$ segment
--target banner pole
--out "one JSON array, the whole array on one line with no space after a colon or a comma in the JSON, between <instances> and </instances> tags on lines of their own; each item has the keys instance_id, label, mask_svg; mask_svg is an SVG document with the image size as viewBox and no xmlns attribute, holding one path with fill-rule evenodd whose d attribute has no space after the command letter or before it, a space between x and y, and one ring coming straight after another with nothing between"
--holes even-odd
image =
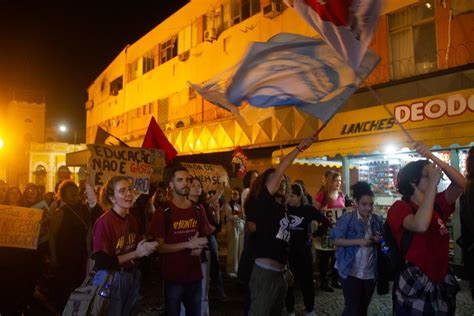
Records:
<instances>
[{"instance_id":1,"label":"banner pole","mask_svg":"<svg viewBox=\"0 0 474 316\"><path fill-rule=\"evenodd\" d=\"M368 89L378 102L383 105L384 109L387 111L391 118L393 118L395 123L398 124L403 133L405 134L410 141L414 143L415 141L413 138L400 122L396 119L392 111L388 108L386 104L380 97L372 88L371 86L368 86L367 85Z\"/></svg>"}]
</instances>

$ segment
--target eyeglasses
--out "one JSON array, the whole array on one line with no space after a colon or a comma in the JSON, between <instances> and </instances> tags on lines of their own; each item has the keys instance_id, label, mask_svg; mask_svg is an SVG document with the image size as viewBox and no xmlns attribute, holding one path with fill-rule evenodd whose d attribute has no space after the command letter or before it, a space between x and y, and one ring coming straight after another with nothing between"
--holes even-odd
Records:
<instances>
[{"instance_id":1,"label":"eyeglasses","mask_svg":"<svg viewBox=\"0 0 474 316\"><path fill-rule=\"evenodd\" d=\"M129 193L132 194L136 194L137 192L137 190L135 188L131 187L123 187L125 188L121 188L118 190L116 192L122 195L125 195Z\"/></svg>"}]
</instances>

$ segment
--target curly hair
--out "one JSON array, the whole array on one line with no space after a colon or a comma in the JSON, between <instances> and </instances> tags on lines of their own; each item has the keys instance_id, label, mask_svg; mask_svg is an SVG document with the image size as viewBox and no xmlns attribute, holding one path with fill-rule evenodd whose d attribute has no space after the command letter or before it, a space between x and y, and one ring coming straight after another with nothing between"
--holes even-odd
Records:
<instances>
[{"instance_id":1,"label":"curly hair","mask_svg":"<svg viewBox=\"0 0 474 316\"><path fill-rule=\"evenodd\" d=\"M369 196L374 197L374 193L371 188L370 184L364 181L359 181L357 182L351 186L351 196L355 199L353 200L359 201L362 197L363 196Z\"/></svg>"},{"instance_id":2,"label":"curly hair","mask_svg":"<svg viewBox=\"0 0 474 316\"><path fill-rule=\"evenodd\" d=\"M71 180L64 180L66 181L62 181L58 188L59 196L62 201L65 202L65 197L67 189L72 188L79 190L79 189L75 182Z\"/></svg>"}]
</instances>

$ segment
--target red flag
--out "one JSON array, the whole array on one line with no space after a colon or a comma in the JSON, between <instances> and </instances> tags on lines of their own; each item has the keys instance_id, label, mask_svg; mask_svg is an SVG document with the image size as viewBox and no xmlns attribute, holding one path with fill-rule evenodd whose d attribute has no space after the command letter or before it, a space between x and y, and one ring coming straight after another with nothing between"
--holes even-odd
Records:
<instances>
[{"instance_id":1,"label":"red flag","mask_svg":"<svg viewBox=\"0 0 474 316\"><path fill-rule=\"evenodd\" d=\"M162 149L165 154L166 163L170 163L177 154L176 150L173 146L168 140L164 133L159 126L156 121L154 117L152 117L147 130L142 146L142 148L151 148Z\"/></svg>"},{"instance_id":2,"label":"red flag","mask_svg":"<svg viewBox=\"0 0 474 316\"><path fill-rule=\"evenodd\" d=\"M98 126L98 127L95 140L95 144L103 144L108 145L125 147L129 147L128 145L118 138L104 130L102 127Z\"/></svg>"},{"instance_id":3,"label":"red flag","mask_svg":"<svg viewBox=\"0 0 474 316\"><path fill-rule=\"evenodd\" d=\"M236 167L237 169L236 176L242 179L245 175L248 161L248 158L244 153L240 146L238 146L234 151L234 152L232 156L232 162Z\"/></svg>"},{"instance_id":4,"label":"red flag","mask_svg":"<svg viewBox=\"0 0 474 316\"><path fill-rule=\"evenodd\" d=\"M377 20L381 12L382 6L382 0L286 0L321 36L353 69L357 70L371 41L376 25Z\"/></svg>"}]
</instances>

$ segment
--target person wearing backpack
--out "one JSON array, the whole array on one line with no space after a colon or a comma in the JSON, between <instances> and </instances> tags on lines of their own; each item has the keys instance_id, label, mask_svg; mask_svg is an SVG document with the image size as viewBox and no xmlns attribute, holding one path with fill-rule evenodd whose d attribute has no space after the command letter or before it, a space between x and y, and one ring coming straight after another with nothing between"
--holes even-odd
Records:
<instances>
[{"instance_id":1,"label":"person wearing backpack","mask_svg":"<svg viewBox=\"0 0 474 316\"><path fill-rule=\"evenodd\" d=\"M358 316L362 316L367 315L367 311L375 288L377 273L377 245L381 236L383 221L379 215L373 213L374 199L374 193L367 182L360 181L351 186L354 207L353 211L344 213L338 220L335 227L331 230L330 237L336 247L336 267L342 282L342 287L345 303L345 307L342 315L347 316L351 315Z\"/></svg>"},{"instance_id":2,"label":"person wearing backpack","mask_svg":"<svg viewBox=\"0 0 474 316\"><path fill-rule=\"evenodd\" d=\"M401 169L398 175L398 191L403 197L391 206L387 215L387 221L398 246L400 249L402 237L407 230L413 232L413 236L405 256L406 263L394 285L393 298L395 315L455 315L456 295L459 290L459 286L453 274L448 268L449 232L446 226L448 218L454 211L454 204L466 187L466 179L455 169L438 158L423 143L415 143L415 149L422 156L433 161L421 160L410 162ZM437 193L437 188L443 172L452 182L445 191Z\"/></svg>"},{"instance_id":3,"label":"person wearing backpack","mask_svg":"<svg viewBox=\"0 0 474 316\"><path fill-rule=\"evenodd\" d=\"M149 242L141 238L137 221L129 210L133 205L136 195L128 177L120 175L109 179L102 189L101 198L103 206L111 207L94 224L92 235L92 243L93 253L92 257L95 261L94 269L95 273L93 277L92 285L96 286L104 283L104 279L111 277L111 282L98 296L109 298L107 315L136 315L138 306L140 285L140 272L136 265L136 259L149 255L155 251L158 245L155 241ZM72 315L69 310L65 310L62 315Z\"/></svg>"},{"instance_id":4,"label":"person wearing backpack","mask_svg":"<svg viewBox=\"0 0 474 316\"><path fill-rule=\"evenodd\" d=\"M201 254L208 243L208 237L212 231L210 227L204 208L199 205L199 213L193 203L188 198L191 178L186 168L179 166L164 170L166 174L165 178L171 190L171 198L166 207L158 208L153 215L150 227L150 234L158 240L159 244L158 249L162 262L162 277L164 281L165 305L165 314L173 316L180 315L182 302L185 308L187 316L201 316L202 285Z\"/></svg>"}]
</instances>

